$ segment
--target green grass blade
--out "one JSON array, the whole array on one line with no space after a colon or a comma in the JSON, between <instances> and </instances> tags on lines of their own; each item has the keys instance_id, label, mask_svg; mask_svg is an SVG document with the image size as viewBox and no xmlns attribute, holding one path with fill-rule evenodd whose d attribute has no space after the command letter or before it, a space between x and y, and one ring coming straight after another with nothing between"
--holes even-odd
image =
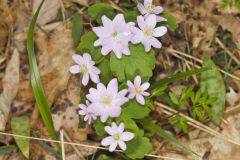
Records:
<instances>
[{"instance_id":1,"label":"green grass blade","mask_svg":"<svg viewBox=\"0 0 240 160\"><path fill-rule=\"evenodd\" d=\"M156 88L161 87L165 85L167 85L172 82L188 77L193 75L198 74L200 73L208 70L208 68L203 68L199 69L195 69L188 71L179 73L175 75L164 78L158 81L153 83L150 88L150 90L152 90Z\"/></svg>"},{"instance_id":2,"label":"green grass blade","mask_svg":"<svg viewBox=\"0 0 240 160\"><path fill-rule=\"evenodd\" d=\"M201 156L197 154L197 153L192 150L187 146L178 141L176 138L164 130L159 127L159 126L155 124L149 119L141 119L143 120L139 120L140 124L144 127L143 128L151 131L155 134L157 134L157 135L162 137L172 143L188 152L189 152L195 155L200 157Z\"/></svg>"},{"instance_id":3,"label":"green grass blade","mask_svg":"<svg viewBox=\"0 0 240 160\"><path fill-rule=\"evenodd\" d=\"M18 150L17 146L11 145L9 146L4 146L0 147L0 155L7 154L11 154L18 151Z\"/></svg>"},{"instance_id":4,"label":"green grass blade","mask_svg":"<svg viewBox=\"0 0 240 160\"><path fill-rule=\"evenodd\" d=\"M33 17L28 30L27 37L27 46L28 54L30 69L30 75L33 92L35 96L36 101L43 121L48 130L49 133L54 140L57 140L57 134L55 130L54 129L53 122L50 109L41 83L40 75L38 69L37 64L34 47L34 42L33 37L34 33L34 29L37 19L39 12L43 4L44 0L43 0L40 5Z\"/></svg>"}]
</instances>

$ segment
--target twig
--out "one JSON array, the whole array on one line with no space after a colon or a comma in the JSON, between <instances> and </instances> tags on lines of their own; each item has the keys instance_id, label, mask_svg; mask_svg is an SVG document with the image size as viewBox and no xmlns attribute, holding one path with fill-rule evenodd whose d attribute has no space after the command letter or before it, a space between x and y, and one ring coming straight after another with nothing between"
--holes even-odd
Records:
<instances>
[{"instance_id":1,"label":"twig","mask_svg":"<svg viewBox=\"0 0 240 160\"><path fill-rule=\"evenodd\" d=\"M193 62L188 61L182 57L180 58L181 57L177 55L181 55L183 56L194 60L202 64L203 62L203 61L197 58L182 52L174 50L175 49L167 48L168 51L174 56L183 60L185 60L191 65L197 68L200 68L200 66L196 64L191 63ZM223 70L218 68L219 71L228 76L239 81L240 81L240 78Z\"/></svg>"},{"instance_id":2,"label":"twig","mask_svg":"<svg viewBox=\"0 0 240 160\"><path fill-rule=\"evenodd\" d=\"M225 140L233 144L240 146L240 143L236 142L233 140L229 138L228 138L224 135L205 125L181 113L178 114L183 117L186 118L189 122L189 124L196 128L197 128L210 134L217 137L218 138ZM156 105L167 110L168 111L174 113L172 114L177 114L178 112L175 110L165 105L158 102L155 102L155 106ZM166 111L165 113L167 113Z\"/></svg>"},{"instance_id":3,"label":"twig","mask_svg":"<svg viewBox=\"0 0 240 160\"><path fill-rule=\"evenodd\" d=\"M220 40L219 38L216 38L216 41L219 45L232 59L238 64L240 64L240 62L236 56L226 47L225 46Z\"/></svg>"},{"instance_id":4,"label":"twig","mask_svg":"<svg viewBox=\"0 0 240 160\"><path fill-rule=\"evenodd\" d=\"M0 135L10 136L22 138L34 140L49 142L62 144L78 146L83 147L96 149L103 150L107 150L108 152L108 148L96 146L89 145L77 143L71 142L62 141L49 139L43 138L34 137L26 136L15 134L10 133L0 132ZM157 155L147 154L145 154L146 157L150 157L162 159L169 160L184 160L182 159L181 159L169 157ZM115 150L115 152L124 152L121 150L117 150L119 149Z\"/></svg>"},{"instance_id":5,"label":"twig","mask_svg":"<svg viewBox=\"0 0 240 160\"><path fill-rule=\"evenodd\" d=\"M65 152L64 143L63 130L61 130L60 133L61 146L62 152L62 160L65 160Z\"/></svg>"},{"instance_id":6,"label":"twig","mask_svg":"<svg viewBox=\"0 0 240 160\"><path fill-rule=\"evenodd\" d=\"M85 160L84 156L82 155L76 146L72 145L71 145L75 151L77 155L78 155L81 160ZM70 138L64 129L63 130L63 134L67 141L72 142L71 138Z\"/></svg>"}]
</instances>

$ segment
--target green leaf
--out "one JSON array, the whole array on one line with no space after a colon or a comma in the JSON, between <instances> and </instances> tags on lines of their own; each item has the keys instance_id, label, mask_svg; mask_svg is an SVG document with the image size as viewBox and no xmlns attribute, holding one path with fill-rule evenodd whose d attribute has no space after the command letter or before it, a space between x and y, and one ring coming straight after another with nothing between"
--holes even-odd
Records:
<instances>
[{"instance_id":1,"label":"green leaf","mask_svg":"<svg viewBox=\"0 0 240 160\"><path fill-rule=\"evenodd\" d=\"M104 154L102 154L98 156L96 160L118 160L120 159L116 159L114 156L114 158Z\"/></svg>"},{"instance_id":2,"label":"green leaf","mask_svg":"<svg viewBox=\"0 0 240 160\"><path fill-rule=\"evenodd\" d=\"M109 4L105 3L97 3L93 5L88 8L88 15L90 16L100 24L101 24L101 17L104 15L111 19L115 16L116 12L115 14L114 10Z\"/></svg>"},{"instance_id":3,"label":"green leaf","mask_svg":"<svg viewBox=\"0 0 240 160\"><path fill-rule=\"evenodd\" d=\"M207 92L210 98L214 97L217 98L217 101L211 104L211 112L210 117L215 124L220 124L224 111L225 107L225 97L226 95L225 90L225 86L224 81L220 73L214 63L210 58L205 58L203 63L203 67L207 67L212 69L207 71L201 74L201 80L200 85L201 83L201 88L202 92Z\"/></svg>"},{"instance_id":4,"label":"green leaf","mask_svg":"<svg viewBox=\"0 0 240 160\"><path fill-rule=\"evenodd\" d=\"M183 149L186 151L193 153L193 154L198 156L200 157L197 153L193 151L188 147L180 142L173 136L159 127L158 125L154 124L151 120L147 119L141 119L143 120L139 120L140 124L146 129L151 131L156 134L162 137L170 142Z\"/></svg>"},{"instance_id":5,"label":"green leaf","mask_svg":"<svg viewBox=\"0 0 240 160\"><path fill-rule=\"evenodd\" d=\"M169 13L165 13L160 16L165 17L163 18L167 19L167 23L166 21L168 28L169 26L170 30L174 30L178 28L178 25L174 16Z\"/></svg>"},{"instance_id":6,"label":"green leaf","mask_svg":"<svg viewBox=\"0 0 240 160\"><path fill-rule=\"evenodd\" d=\"M4 146L0 147L0 155L5 154L12 154L13 152L17 152L18 148L16 146L12 145L8 146Z\"/></svg>"},{"instance_id":7,"label":"green leaf","mask_svg":"<svg viewBox=\"0 0 240 160\"><path fill-rule=\"evenodd\" d=\"M151 97L157 97L162 95L167 88L167 86L160 86L162 87L155 88L155 89L151 91Z\"/></svg>"},{"instance_id":8,"label":"green leaf","mask_svg":"<svg viewBox=\"0 0 240 160\"><path fill-rule=\"evenodd\" d=\"M80 43L76 50L78 54L82 54L81 55L86 52L90 54L93 59L96 63L102 59L104 57L101 55L101 51L100 47L94 47L94 42L97 38L94 32L88 32L84 34L81 38Z\"/></svg>"},{"instance_id":9,"label":"green leaf","mask_svg":"<svg viewBox=\"0 0 240 160\"><path fill-rule=\"evenodd\" d=\"M199 74L200 73L208 70L208 68L203 68L199 69L195 69L184 72L178 73L175 75L164 78L158 81L153 83L150 87L150 90L152 90L156 88L162 87L163 86L168 85L168 84L181 79L197 74Z\"/></svg>"},{"instance_id":10,"label":"green leaf","mask_svg":"<svg viewBox=\"0 0 240 160\"><path fill-rule=\"evenodd\" d=\"M78 43L79 44L82 31L83 31L83 20L81 15L77 13L77 14L74 15L72 19L72 36L75 48L76 46L77 48Z\"/></svg>"},{"instance_id":11,"label":"green leaf","mask_svg":"<svg viewBox=\"0 0 240 160\"><path fill-rule=\"evenodd\" d=\"M30 125L28 116L23 116L21 117L12 117L11 122L11 127L13 134L25 136L30 136ZM25 138L18 137L14 137L15 140L17 145L23 154L28 160L29 158L29 144L30 140Z\"/></svg>"},{"instance_id":12,"label":"green leaf","mask_svg":"<svg viewBox=\"0 0 240 160\"><path fill-rule=\"evenodd\" d=\"M179 121L179 125L178 125L181 130L185 133L187 134L188 132L188 126L186 118L182 117L180 117Z\"/></svg>"},{"instance_id":13,"label":"green leaf","mask_svg":"<svg viewBox=\"0 0 240 160\"><path fill-rule=\"evenodd\" d=\"M170 92L169 95L170 98L172 102L176 105L180 104L179 103L178 99L176 95Z\"/></svg>"},{"instance_id":14,"label":"green leaf","mask_svg":"<svg viewBox=\"0 0 240 160\"><path fill-rule=\"evenodd\" d=\"M136 10L132 10L134 11L131 11L124 13L124 17L126 22L132 21L136 21L138 15L139 15L137 11Z\"/></svg>"},{"instance_id":15,"label":"green leaf","mask_svg":"<svg viewBox=\"0 0 240 160\"><path fill-rule=\"evenodd\" d=\"M98 136L102 137L106 135L106 133L104 129L105 125L98 119L94 121L93 120L93 125Z\"/></svg>"},{"instance_id":16,"label":"green leaf","mask_svg":"<svg viewBox=\"0 0 240 160\"><path fill-rule=\"evenodd\" d=\"M150 113L150 109L145 105L144 106L139 104L139 103L136 102L136 100L130 100L129 102L125 104L123 110L122 109L122 114L126 114L129 118L137 119L141 119L146 117Z\"/></svg>"},{"instance_id":17,"label":"green leaf","mask_svg":"<svg viewBox=\"0 0 240 160\"><path fill-rule=\"evenodd\" d=\"M152 145L149 140L148 138L139 136L140 135L135 135L134 139L128 142L127 143L127 151L126 149L125 153L129 158L133 159L137 159L144 158L144 154L150 154L148 153L152 152Z\"/></svg>"},{"instance_id":18,"label":"green leaf","mask_svg":"<svg viewBox=\"0 0 240 160\"><path fill-rule=\"evenodd\" d=\"M29 61L30 71L30 75L33 92L38 106L39 111L41 115L43 121L48 130L49 133L54 140L57 140L57 135L55 130L54 129L52 118L49 106L48 105L47 100L45 96L43 88L41 83L39 71L38 70L36 58L34 48L34 42L33 37L34 33L34 29L39 12L44 0L43 0L40 5L33 17L28 30L27 37L27 48ZM57 146L60 148L60 145Z\"/></svg>"},{"instance_id":19,"label":"green leaf","mask_svg":"<svg viewBox=\"0 0 240 160\"><path fill-rule=\"evenodd\" d=\"M154 52L152 49L150 52L146 53L143 46L141 45L130 45L130 49L131 55L129 56L124 56L120 59L116 58L116 57L113 53L111 54L110 63L110 67L114 76L118 77L117 78L120 82L124 82L127 80L132 80L134 79L136 75L140 75L143 81L148 81L149 79L152 75L152 70L154 69L155 65L155 57Z\"/></svg>"},{"instance_id":20,"label":"green leaf","mask_svg":"<svg viewBox=\"0 0 240 160\"><path fill-rule=\"evenodd\" d=\"M100 75L100 79L101 83L107 84L113 77L112 73L110 69L110 61L106 58L104 58L98 66L98 68L99 68L101 72Z\"/></svg>"}]
</instances>

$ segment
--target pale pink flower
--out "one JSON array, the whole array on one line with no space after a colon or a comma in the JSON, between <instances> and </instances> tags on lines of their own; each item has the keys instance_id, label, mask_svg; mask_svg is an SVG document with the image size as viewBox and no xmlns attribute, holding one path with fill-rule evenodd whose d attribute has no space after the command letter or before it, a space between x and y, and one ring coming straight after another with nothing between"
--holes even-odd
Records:
<instances>
[{"instance_id":1,"label":"pale pink flower","mask_svg":"<svg viewBox=\"0 0 240 160\"><path fill-rule=\"evenodd\" d=\"M107 117L118 117L121 113L121 106L129 100L124 96L127 94L127 90L125 89L118 92L118 84L117 79L112 79L107 86L106 88L105 85L101 83L97 84L97 89L93 88L90 88L89 93L90 94L86 95L87 99L92 102L91 103L90 107L92 111L92 112L99 116L102 122L107 122L105 121L109 118Z\"/></svg>"},{"instance_id":2,"label":"pale pink flower","mask_svg":"<svg viewBox=\"0 0 240 160\"><path fill-rule=\"evenodd\" d=\"M73 66L69 68L70 72L74 74L81 73L83 74L82 83L85 87L88 84L89 78L95 83L99 83L99 78L100 70L96 67L94 66L95 64L91 57L88 53L84 53L83 56L78 55L76 54L72 56L73 59L77 65L73 65Z\"/></svg>"},{"instance_id":3,"label":"pale pink flower","mask_svg":"<svg viewBox=\"0 0 240 160\"><path fill-rule=\"evenodd\" d=\"M128 44L131 39L131 34L130 27L136 25L132 22L126 23L123 14L119 14L115 16L115 17L112 21L108 18L106 16L102 16L102 20L103 26L99 27L94 27L93 30L95 33L99 38L99 39L95 41L94 46L102 46L101 52L104 56L108 54L112 51L114 52L117 58L121 58L123 53L125 55L130 55L130 50L129 52Z\"/></svg>"},{"instance_id":4,"label":"pale pink flower","mask_svg":"<svg viewBox=\"0 0 240 160\"><path fill-rule=\"evenodd\" d=\"M105 130L110 136L105 138L101 141L101 144L104 146L109 146L109 151L112 152L115 150L118 145L124 152L127 148L125 142L128 141L132 140L134 138L134 134L130 132L124 132L124 130L125 128L123 123L121 123L118 127L114 121L111 126L107 126L106 125Z\"/></svg>"},{"instance_id":5,"label":"pale pink flower","mask_svg":"<svg viewBox=\"0 0 240 160\"><path fill-rule=\"evenodd\" d=\"M146 52L150 51L152 45L155 48L161 48L162 46L161 42L156 38L159 37L163 36L167 32L167 28L163 26L155 28L156 26L156 16L154 15L150 15L144 20L145 19L141 16L137 16L137 21L139 28L135 27L132 27L131 29L134 35L131 40L133 44L141 43L144 45L145 49Z\"/></svg>"},{"instance_id":6,"label":"pale pink flower","mask_svg":"<svg viewBox=\"0 0 240 160\"><path fill-rule=\"evenodd\" d=\"M97 120L95 119L97 118L94 112L93 114L89 109L90 104L89 101L86 101L86 105L82 104L79 104L79 107L81 110L80 109L78 113L83 116L84 116L84 121L86 121L89 123L87 124L91 124L92 119L93 120Z\"/></svg>"},{"instance_id":7,"label":"pale pink flower","mask_svg":"<svg viewBox=\"0 0 240 160\"><path fill-rule=\"evenodd\" d=\"M129 88L128 89L129 93L128 97L129 99L133 99L135 96L137 101L138 102L142 105L146 104L145 103L145 101L144 96L148 96L151 95L147 92L145 91L149 88L150 84L147 82L146 82L142 84L141 83L141 78L140 76L136 76L134 80L134 83L130 82L132 81L127 81L127 84Z\"/></svg>"},{"instance_id":8,"label":"pale pink flower","mask_svg":"<svg viewBox=\"0 0 240 160\"><path fill-rule=\"evenodd\" d=\"M157 22L167 21L166 19L160 16L157 16L158 14L162 13L164 9L160 6L156 6L152 4L152 0L144 0L144 4L138 3L137 7L141 14L144 15L144 18L147 18L149 15L154 14L156 15L156 17Z\"/></svg>"}]
</instances>

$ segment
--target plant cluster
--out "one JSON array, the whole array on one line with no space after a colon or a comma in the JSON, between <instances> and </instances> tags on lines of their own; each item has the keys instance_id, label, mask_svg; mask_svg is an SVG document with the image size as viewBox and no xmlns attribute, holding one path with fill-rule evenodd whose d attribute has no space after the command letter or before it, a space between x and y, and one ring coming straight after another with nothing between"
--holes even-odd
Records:
<instances>
[{"instance_id":1,"label":"plant cluster","mask_svg":"<svg viewBox=\"0 0 240 160\"><path fill-rule=\"evenodd\" d=\"M96 84L96 87L90 88L86 98L85 104L79 104L80 109L79 113L88 124L93 124L98 135L104 137L101 144L104 146L109 146L109 151L114 151L119 146L126 154L129 158L141 158L152 151L152 146L148 138L144 133L144 129L137 123L147 117L152 109L152 98L157 95L156 90L148 92L150 85L148 81L152 76L152 72L155 66L155 51L151 48L161 48L163 44L157 39L167 33L166 21L168 20L162 16L163 7L153 5L151 0L145 0L144 4L138 3L137 6L139 13L137 11L121 14L116 13L109 5L103 3L99 3L89 7L88 12L92 19L96 21L100 26L92 28L92 31L84 33L81 38L79 46L77 48L77 54L73 55L73 59L76 64L69 69L72 74L82 73L82 84L85 86L91 81Z\"/></svg>"}]
</instances>

